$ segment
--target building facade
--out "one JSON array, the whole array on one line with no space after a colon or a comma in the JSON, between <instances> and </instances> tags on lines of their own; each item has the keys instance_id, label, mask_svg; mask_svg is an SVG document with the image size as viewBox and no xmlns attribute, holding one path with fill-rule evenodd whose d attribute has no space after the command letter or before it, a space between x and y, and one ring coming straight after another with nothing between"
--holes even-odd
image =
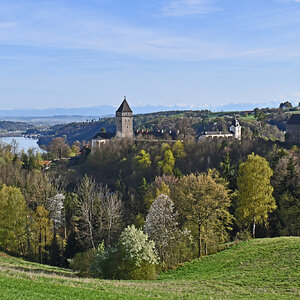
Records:
<instances>
[{"instance_id":1,"label":"building facade","mask_svg":"<svg viewBox=\"0 0 300 300\"><path fill-rule=\"evenodd\" d=\"M289 143L300 144L300 114L293 114L286 124L286 141Z\"/></svg>"},{"instance_id":2,"label":"building facade","mask_svg":"<svg viewBox=\"0 0 300 300\"><path fill-rule=\"evenodd\" d=\"M235 117L231 125L228 132L216 132L218 131L205 132L201 135L199 136L198 141L207 138L234 138L240 140L241 140L242 135L241 126L239 122Z\"/></svg>"},{"instance_id":3,"label":"building facade","mask_svg":"<svg viewBox=\"0 0 300 300\"><path fill-rule=\"evenodd\" d=\"M134 135L133 134L133 113L126 99L126 97L124 97L124 99L122 103L116 112L116 137L119 138L127 138L132 139Z\"/></svg>"}]
</instances>

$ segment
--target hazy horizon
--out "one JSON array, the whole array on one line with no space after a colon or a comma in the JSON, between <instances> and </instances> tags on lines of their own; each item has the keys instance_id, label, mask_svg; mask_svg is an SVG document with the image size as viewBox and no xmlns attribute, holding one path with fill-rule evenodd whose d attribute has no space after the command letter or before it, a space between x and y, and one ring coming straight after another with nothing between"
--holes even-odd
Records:
<instances>
[{"instance_id":1,"label":"hazy horizon","mask_svg":"<svg viewBox=\"0 0 300 300\"><path fill-rule=\"evenodd\" d=\"M108 105L97 105L99 106L67 107L32 108L20 109L0 110L0 118L9 120L16 118L28 118L32 117L37 118L41 118L66 116L89 117L100 117L113 116L118 106ZM192 106L188 105L184 106L170 105L152 105L130 106L135 114L144 114L165 111L180 110L184 111L189 110L203 110L207 109L214 112L223 111L245 111L252 110L257 107L258 108L278 108L280 103L275 101L274 102L264 103L232 103L216 106L206 106L206 107L194 105ZM292 104L296 105L299 103L294 103Z\"/></svg>"}]
</instances>

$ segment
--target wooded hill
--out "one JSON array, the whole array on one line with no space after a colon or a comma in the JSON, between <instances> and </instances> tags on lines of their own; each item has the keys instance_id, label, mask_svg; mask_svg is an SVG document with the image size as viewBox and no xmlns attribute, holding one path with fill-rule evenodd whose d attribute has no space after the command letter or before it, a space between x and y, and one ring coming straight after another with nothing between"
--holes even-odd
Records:
<instances>
[{"instance_id":1,"label":"wooded hill","mask_svg":"<svg viewBox=\"0 0 300 300\"><path fill-rule=\"evenodd\" d=\"M20 132L25 133L29 131L37 130L38 127L34 125L23 122L4 121L0 121L0 135L1 133L16 132Z\"/></svg>"},{"instance_id":2,"label":"wooded hill","mask_svg":"<svg viewBox=\"0 0 300 300\"><path fill-rule=\"evenodd\" d=\"M238 112L212 112L208 110L194 111L172 111L143 114L134 115L134 131L144 131L155 132L163 130L165 134L163 138L170 138L169 134L170 130L174 139L174 133L179 135L175 139L190 139L195 140L203 131L227 131L235 115L238 117L243 128L243 137L261 137L267 139L284 141L284 136L285 124L292 113L298 112L298 108L285 109L281 108L266 109ZM115 132L115 117L102 118L98 121L93 120L88 122L74 123L52 126L49 130L45 131L39 141L39 145L48 145L55 137L63 137L67 143L71 145L76 141L82 142L91 140L103 127L108 132Z\"/></svg>"}]
</instances>

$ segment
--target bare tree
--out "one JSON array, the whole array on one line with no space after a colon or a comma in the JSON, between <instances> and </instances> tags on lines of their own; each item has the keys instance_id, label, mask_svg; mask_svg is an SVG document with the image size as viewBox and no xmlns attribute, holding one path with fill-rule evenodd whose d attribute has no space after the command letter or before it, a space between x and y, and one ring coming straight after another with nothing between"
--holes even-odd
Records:
<instances>
[{"instance_id":1,"label":"bare tree","mask_svg":"<svg viewBox=\"0 0 300 300\"><path fill-rule=\"evenodd\" d=\"M54 138L53 140L50 144L48 148L49 152L53 154L55 158L59 158L59 160L60 160L68 155L70 151L70 147L66 144L65 139L61 137L56 137L58 138Z\"/></svg>"},{"instance_id":2,"label":"bare tree","mask_svg":"<svg viewBox=\"0 0 300 300\"><path fill-rule=\"evenodd\" d=\"M116 193L110 193L103 198L102 205L103 215L102 215L104 226L107 232L107 242L109 246L111 243L111 239L113 234L117 233L121 228L123 215L123 204L118 194Z\"/></svg>"},{"instance_id":3,"label":"bare tree","mask_svg":"<svg viewBox=\"0 0 300 300\"><path fill-rule=\"evenodd\" d=\"M77 187L77 192L79 203L80 216L85 225L86 229L81 232L83 236L88 240L91 246L95 249L94 230L95 225L94 222L96 213L97 215L97 210L100 206L100 202L102 197L101 192L103 193L103 189L99 189L95 181L86 175L82 179Z\"/></svg>"}]
</instances>

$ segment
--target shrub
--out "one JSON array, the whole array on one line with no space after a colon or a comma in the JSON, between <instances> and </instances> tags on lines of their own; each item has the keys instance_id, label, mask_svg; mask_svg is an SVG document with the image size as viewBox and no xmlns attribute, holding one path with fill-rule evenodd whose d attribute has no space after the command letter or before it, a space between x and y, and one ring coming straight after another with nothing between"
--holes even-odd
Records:
<instances>
[{"instance_id":1,"label":"shrub","mask_svg":"<svg viewBox=\"0 0 300 300\"><path fill-rule=\"evenodd\" d=\"M75 259L69 260L70 264L70 268L74 271L77 271L79 276L86 277L88 277L92 275L90 270L90 266L91 266L95 258L95 251L92 249L89 250L85 252L79 253L77 253L74 258Z\"/></svg>"},{"instance_id":2,"label":"shrub","mask_svg":"<svg viewBox=\"0 0 300 300\"><path fill-rule=\"evenodd\" d=\"M239 241L249 241L251 239L251 235L249 231L247 230L244 230L237 232L236 237L235 239Z\"/></svg>"},{"instance_id":3,"label":"shrub","mask_svg":"<svg viewBox=\"0 0 300 300\"><path fill-rule=\"evenodd\" d=\"M119 259L117 249L118 248L110 247L105 248L104 243L103 241L98 247L95 257L90 267L90 270L93 277L101 278L106 279L116 279L118 275Z\"/></svg>"},{"instance_id":4,"label":"shrub","mask_svg":"<svg viewBox=\"0 0 300 300\"><path fill-rule=\"evenodd\" d=\"M148 236L133 225L126 227L120 236L116 248L110 247L105 249L104 244L101 244L97 251L95 258L91 266L91 272L93 276L108 279L142 279L146 280L155 278L156 274L156 267L158 263L158 258L155 251L155 245L153 241L148 240Z\"/></svg>"}]
</instances>

